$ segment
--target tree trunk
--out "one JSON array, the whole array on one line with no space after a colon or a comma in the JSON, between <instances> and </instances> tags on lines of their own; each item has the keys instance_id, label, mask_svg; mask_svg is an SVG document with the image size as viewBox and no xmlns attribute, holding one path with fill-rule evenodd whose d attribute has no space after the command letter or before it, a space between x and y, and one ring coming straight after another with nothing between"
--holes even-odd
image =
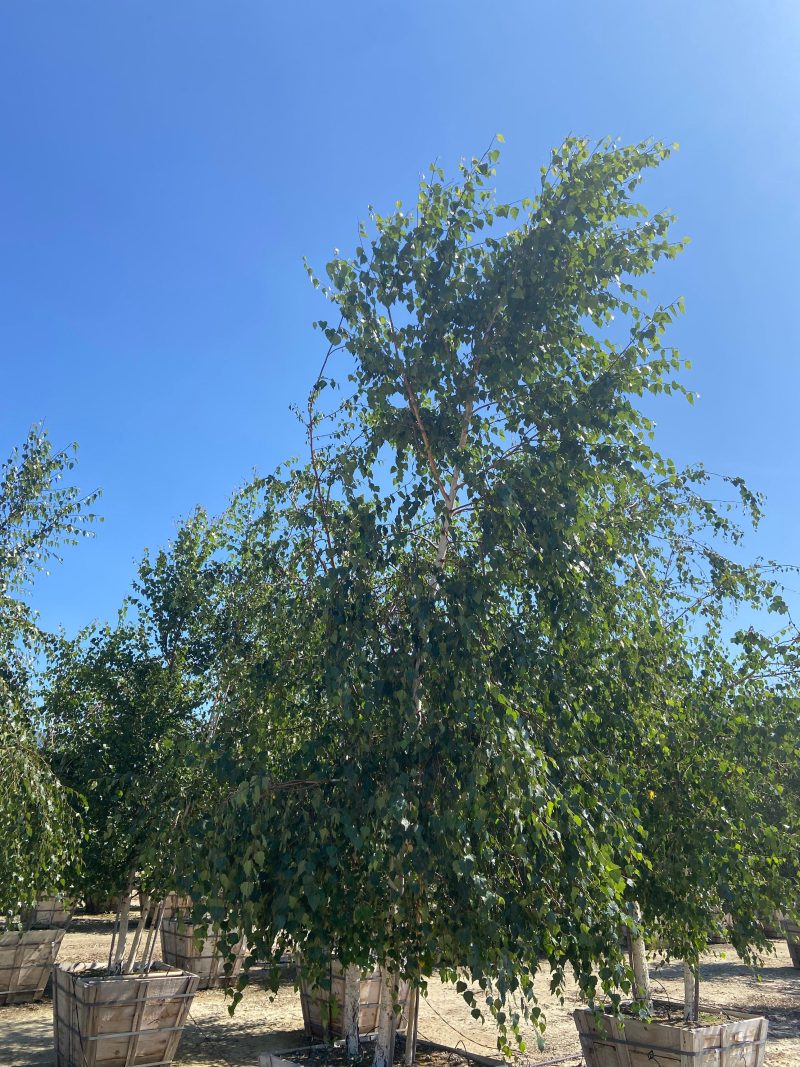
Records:
<instances>
[{"instance_id":1,"label":"tree trunk","mask_svg":"<svg viewBox=\"0 0 800 1067\"><path fill-rule=\"evenodd\" d=\"M420 992L419 987L415 985L412 989L409 1004L409 1012L406 1031L405 1064L409 1067L414 1063L416 1052L418 1025L419 1002Z\"/></svg>"},{"instance_id":2,"label":"tree trunk","mask_svg":"<svg viewBox=\"0 0 800 1067\"><path fill-rule=\"evenodd\" d=\"M134 935L128 957L123 969L124 973L128 974L132 972L136 963L138 949L142 936L144 930L149 920L149 897L143 897L140 893L140 917Z\"/></svg>"},{"instance_id":3,"label":"tree trunk","mask_svg":"<svg viewBox=\"0 0 800 1067\"><path fill-rule=\"evenodd\" d=\"M377 1030L373 1063L372 1067L393 1067L394 1051L397 1018L394 1005L397 999L398 982L396 973L383 966L381 973L382 978Z\"/></svg>"},{"instance_id":4,"label":"tree trunk","mask_svg":"<svg viewBox=\"0 0 800 1067\"><path fill-rule=\"evenodd\" d=\"M359 1053L360 984L361 980L360 967L352 964L346 968L344 978L343 1033L345 1038L346 1056L351 1059L357 1057Z\"/></svg>"},{"instance_id":5,"label":"tree trunk","mask_svg":"<svg viewBox=\"0 0 800 1067\"><path fill-rule=\"evenodd\" d=\"M696 1022L699 1018L699 983L697 969L685 960L683 965L684 981L684 1020L688 1022Z\"/></svg>"},{"instance_id":6,"label":"tree trunk","mask_svg":"<svg viewBox=\"0 0 800 1067\"><path fill-rule=\"evenodd\" d=\"M119 907L119 928L116 946L114 956L112 963L112 970L116 973L121 972L124 958L128 932L129 915L132 893L130 890L124 895Z\"/></svg>"},{"instance_id":7,"label":"tree trunk","mask_svg":"<svg viewBox=\"0 0 800 1067\"><path fill-rule=\"evenodd\" d=\"M649 972L646 955L646 947L644 939L640 933L635 936L631 936L630 945L631 962L634 974L634 996L636 1000L644 1004L648 1011L652 1011L652 997L650 983ZM638 904L633 905L633 917L637 924L641 924L641 912Z\"/></svg>"}]
</instances>

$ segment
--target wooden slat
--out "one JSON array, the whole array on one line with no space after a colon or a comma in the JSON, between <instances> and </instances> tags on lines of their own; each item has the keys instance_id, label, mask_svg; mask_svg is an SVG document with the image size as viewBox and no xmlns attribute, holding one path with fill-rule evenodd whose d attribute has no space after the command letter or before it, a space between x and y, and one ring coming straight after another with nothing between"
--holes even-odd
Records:
<instances>
[{"instance_id":1,"label":"wooden slat","mask_svg":"<svg viewBox=\"0 0 800 1067\"><path fill-rule=\"evenodd\" d=\"M197 985L197 977L157 964L150 973L109 977L95 974L91 964L56 968L54 1004L55 1041L58 1067L152 1067L169 1064L175 1055Z\"/></svg>"},{"instance_id":2,"label":"wooden slat","mask_svg":"<svg viewBox=\"0 0 800 1067\"><path fill-rule=\"evenodd\" d=\"M128 1038L128 1048L126 1057L124 1067L133 1067L139 1042L139 1035L138 1031L142 1024L142 1017L145 1005L145 1000L148 989L148 985L144 982L140 982L137 993L137 1001L133 1016L133 1020L131 1026L131 1032Z\"/></svg>"},{"instance_id":3,"label":"wooden slat","mask_svg":"<svg viewBox=\"0 0 800 1067\"><path fill-rule=\"evenodd\" d=\"M217 947L219 937L210 931L199 951L194 938L194 926L181 920L165 919L162 925L161 937L162 955L164 962L198 975L200 989L214 988L232 983L239 974L248 947L243 939L236 947L236 958L230 976L226 976L224 970L225 958Z\"/></svg>"}]
</instances>

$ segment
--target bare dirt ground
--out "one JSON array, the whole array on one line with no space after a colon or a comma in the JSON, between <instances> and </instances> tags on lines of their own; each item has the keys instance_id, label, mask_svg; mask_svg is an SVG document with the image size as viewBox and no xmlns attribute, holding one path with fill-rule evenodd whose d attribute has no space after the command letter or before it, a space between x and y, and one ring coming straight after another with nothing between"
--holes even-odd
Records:
<instances>
[{"instance_id":1,"label":"bare dirt ground","mask_svg":"<svg viewBox=\"0 0 800 1067\"><path fill-rule=\"evenodd\" d=\"M299 995L288 978L274 999L255 979L231 1019L224 992L214 990L197 993L175 1063L185 1067L257 1067L259 1053L284 1051L305 1044ZM704 957L701 972L703 1002L763 1014L769 1018L769 1037L765 1064L769 1067L800 1067L800 971L792 969L785 942L775 941L775 955L768 959L758 978L744 966L729 946L717 946ZM420 1035L430 1040L486 1056L497 1054L492 1026L484 1026L471 1017L469 1009L454 989L434 979L420 1007ZM53 1067L52 1036L52 1003L48 996L38 1004L0 1008L0 1067ZM533 1065L568 1055L565 1065L582 1063L572 1012L581 1002L572 987L563 1005L549 994L546 974L538 980L542 1008L547 1012L546 1050L537 1052L534 1040L530 1040L523 1062ZM112 917L77 918L63 940L59 962L82 962L107 957L111 933ZM680 965L671 965L655 970L656 992L680 1002L683 986Z\"/></svg>"}]
</instances>

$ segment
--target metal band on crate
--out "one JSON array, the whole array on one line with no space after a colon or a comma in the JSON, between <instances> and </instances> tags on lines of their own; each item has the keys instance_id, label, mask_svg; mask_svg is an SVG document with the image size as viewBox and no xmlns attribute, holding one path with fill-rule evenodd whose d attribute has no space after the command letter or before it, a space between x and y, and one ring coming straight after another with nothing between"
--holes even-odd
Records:
<instances>
[{"instance_id":1,"label":"metal band on crate","mask_svg":"<svg viewBox=\"0 0 800 1067\"><path fill-rule=\"evenodd\" d=\"M619 1037L601 1037L596 1034L582 1033L578 1035L588 1043L620 1044L659 1053L669 1054L673 1056L692 1058L702 1056L707 1056L731 1050L735 1050L753 1046L762 1046L766 1045L767 1038L737 1042L729 1044L712 1046L698 1050L686 1050L657 1045L647 1042L640 1042Z\"/></svg>"},{"instance_id":2,"label":"metal band on crate","mask_svg":"<svg viewBox=\"0 0 800 1067\"><path fill-rule=\"evenodd\" d=\"M181 1032L185 1029L185 1025L172 1027L158 1027L133 1031L121 1032L111 1032L94 1035L82 1035L79 1028L60 1020L59 1027L65 1025L67 1029L77 1034L81 1042L93 1042L110 1040L114 1040L118 1038L139 1035L160 1034ZM137 1065L137 1067L149 1067L149 1065Z\"/></svg>"},{"instance_id":3,"label":"metal band on crate","mask_svg":"<svg viewBox=\"0 0 800 1067\"><path fill-rule=\"evenodd\" d=\"M103 1008L115 1006L128 1006L132 1007L141 1002L147 1002L156 1001L165 1002L193 997L195 993L182 993L172 995L164 994L142 998L139 1000L135 998L121 1001L101 1001L96 1002L97 1006ZM95 1002L83 999L76 996L72 998L83 1007L92 1006Z\"/></svg>"}]
</instances>

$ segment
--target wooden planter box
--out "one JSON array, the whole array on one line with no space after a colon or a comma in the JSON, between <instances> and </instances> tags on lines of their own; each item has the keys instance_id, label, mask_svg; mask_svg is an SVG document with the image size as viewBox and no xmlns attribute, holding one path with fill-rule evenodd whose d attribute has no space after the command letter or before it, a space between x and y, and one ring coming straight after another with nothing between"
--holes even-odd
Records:
<instances>
[{"instance_id":1,"label":"wooden planter box","mask_svg":"<svg viewBox=\"0 0 800 1067\"><path fill-rule=\"evenodd\" d=\"M202 990L221 987L231 984L237 977L247 949L243 938L235 947L236 957L231 975L226 975L224 969L226 955L217 948L218 936L212 932L208 933L200 949L194 937L195 925L185 923L180 917L163 920L161 931L162 958L164 963L189 971L198 976L199 981L198 988Z\"/></svg>"},{"instance_id":2,"label":"wooden planter box","mask_svg":"<svg viewBox=\"0 0 800 1067\"><path fill-rule=\"evenodd\" d=\"M39 900L34 908L22 910L21 919L24 926L51 929L65 928L69 923L72 917L72 912L66 908L63 900L55 897L46 897Z\"/></svg>"},{"instance_id":3,"label":"wooden planter box","mask_svg":"<svg viewBox=\"0 0 800 1067\"><path fill-rule=\"evenodd\" d=\"M578 1008L574 1015L587 1067L650 1067L654 1063L662 1067L760 1067L764 1063L768 1023L765 1017L726 1012L726 1021L718 1024L688 1026L658 1022L646 1023L634 1017L625 1018L624 1026L612 1016L606 1014L599 1022L591 1008ZM701 1007L701 1012L715 1009Z\"/></svg>"},{"instance_id":4,"label":"wooden planter box","mask_svg":"<svg viewBox=\"0 0 800 1067\"><path fill-rule=\"evenodd\" d=\"M84 903L86 913L91 915L101 914L116 913L119 907L121 899L119 895L104 897L90 895L85 898Z\"/></svg>"},{"instance_id":5,"label":"wooden planter box","mask_svg":"<svg viewBox=\"0 0 800 1067\"><path fill-rule=\"evenodd\" d=\"M185 896L181 896L176 893L169 893L164 899L164 905L163 916L165 920L182 917L191 911L193 906L191 897Z\"/></svg>"},{"instance_id":6,"label":"wooden planter box","mask_svg":"<svg viewBox=\"0 0 800 1067\"><path fill-rule=\"evenodd\" d=\"M197 986L197 976L156 963L147 974L135 973L113 977L103 974L103 966L90 964L55 965L53 986L54 1036L56 1067L167 1067L174 1058Z\"/></svg>"},{"instance_id":7,"label":"wooden planter box","mask_svg":"<svg viewBox=\"0 0 800 1067\"><path fill-rule=\"evenodd\" d=\"M38 929L36 930L8 931L0 934L0 1006L39 1000L42 996L64 935L64 929Z\"/></svg>"},{"instance_id":8,"label":"wooden planter box","mask_svg":"<svg viewBox=\"0 0 800 1067\"><path fill-rule=\"evenodd\" d=\"M338 961L334 960L331 965L331 990L309 987L307 983L301 980L301 1004L306 1035L321 1040L342 1037L342 1010L344 1002L345 981L343 969ZM373 1033L377 1030L382 981L380 968L371 973L363 975L360 983L359 1034L365 1036ZM410 991L408 983L400 983L399 1002L402 1007L402 1013L397 1025L397 1032L402 1033L406 1028Z\"/></svg>"},{"instance_id":9,"label":"wooden planter box","mask_svg":"<svg viewBox=\"0 0 800 1067\"><path fill-rule=\"evenodd\" d=\"M793 967L800 970L800 926L794 923L784 920L783 927Z\"/></svg>"}]
</instances>

